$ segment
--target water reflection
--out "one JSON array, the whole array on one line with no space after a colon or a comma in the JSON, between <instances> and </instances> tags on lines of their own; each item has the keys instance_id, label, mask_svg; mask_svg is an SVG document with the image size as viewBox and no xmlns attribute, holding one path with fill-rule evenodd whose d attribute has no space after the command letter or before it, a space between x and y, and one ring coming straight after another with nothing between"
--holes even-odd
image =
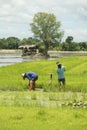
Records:
<instances>
[{"instance_id":1,"label":"water reflection","mask_svg":"<svg viewBox=\"0 0 87 130\"><path fill-rule=\"evenodd\" d=\"M22 57L21 54L0 54L0 66L5 66L13 64L22 62L26 62L34 60L35 59L30 59L29 57L27 58Z\"/></svg>"}]
</instances>

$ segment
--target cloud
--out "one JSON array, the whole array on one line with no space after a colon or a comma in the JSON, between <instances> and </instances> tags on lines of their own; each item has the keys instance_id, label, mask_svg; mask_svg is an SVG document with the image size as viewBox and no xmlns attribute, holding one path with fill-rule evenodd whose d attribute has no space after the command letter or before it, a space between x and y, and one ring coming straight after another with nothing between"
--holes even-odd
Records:
<instances>
[{"instance_id":1,"label":"cloud","mask_svg":"<svg viewBox=\"0 0 87 130\"><path fill-rule=\"evenodd\" d=\"M86 35L85 34L87 31L87 24L86 26L87 18L87 1L85 0L49 0L28 0L0 0L0 37L7 37L13 35L17 37L22 38L31 36L32 33L29 25L32 21L32 19L36 13L41 12L45 12L52 13L56 16L57 20L61 22L62 24L62 28L64 29L65 33L65 39L68 35L72 35L74 36L76 41L87 41ZM7 33L6 31L7 29ZM81 38L78 38L79 37Z\"/></svg>"},{"instance_id":2,"label":"cloud","mask_svg":"<svg viewBox=\"0 0 87 130\"><path fill-rule=\"evenodd\" d=\"M85 40L87 32L87 29L72 29L74 30L69 29L67 30L66 28L66 35L65 33L66 38L68 36L73 36L74 39L72 40L76 41L81 42L79 41L87 42L87 40ZM65 37L64 41L66 39Z\"/></svg>"}]
</instances>

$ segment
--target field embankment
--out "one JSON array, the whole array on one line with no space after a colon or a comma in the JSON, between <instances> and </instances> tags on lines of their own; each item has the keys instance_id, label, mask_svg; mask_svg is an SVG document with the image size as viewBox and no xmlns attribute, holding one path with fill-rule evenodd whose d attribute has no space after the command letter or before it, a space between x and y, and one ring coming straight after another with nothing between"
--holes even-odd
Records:
<instances>
[{"instance_id":1,"label":"field embankment","mask_svg":"<svg viewBox=\"0 0 87 130\"><path fill-rule=\"evenodd\" d=\"M55 58L63 57L72 56L87 56L87 51L48 51L48 55L49 53L50 57ZM17 50L13 49L0 49L0 54L9 54L13 53L11 54L17 53L21 53L22 55L22 50L20 49L15 49Z\"/></svg>"},{"instance_id":2,"label":"field embankment","mask_svg":"<svg viewBox=\"0 0 87 130\"><path fill-rule=\"evenodd\" d=\"M11 54L18 53L22 53L21 50L17 49L19 50L15 49L17 50L13 49L0 49L0 54Z\"/></svg>"},{"instance_id":3,"label":"field embankment","mask_svg":"<svg viewBox=\"0 0 87 130\"><path fill-rule=\"evenodd\" d=\"M50 58L51 57L55 58L56 56L56 58L60 57L64 57L75 56L87 56L87 51L49 51Z\"/></svg>"}]
</instances>

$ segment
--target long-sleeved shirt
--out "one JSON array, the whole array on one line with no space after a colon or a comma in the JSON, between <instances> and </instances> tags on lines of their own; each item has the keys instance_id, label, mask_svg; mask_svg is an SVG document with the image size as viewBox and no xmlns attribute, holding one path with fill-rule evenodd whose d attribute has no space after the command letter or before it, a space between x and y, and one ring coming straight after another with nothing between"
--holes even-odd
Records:
<instances>
[{"instance_id":1,"label":"long-sleeved shirt","mask_svg":"<svg viewBox=\"0 0 87 130\"><path fill-rule=\"evenodd\" d=\"M25 78L28 78L29 80L34 79L35 81L38 77L38 75L34 72L29 72L25 73Z\"/></svg>"},{"instance_id":2,"label":"long-sleeved shirt","mask_svg":"<svg viewBox=\"0 0 87 130\"><path fill-rule=\"evenodd\" d=\"M66 70L64 66L60 66L62 67L57 69L58 79L62 79L65 78L64 73L65 69Z\"/></svg>"}]
</instances>

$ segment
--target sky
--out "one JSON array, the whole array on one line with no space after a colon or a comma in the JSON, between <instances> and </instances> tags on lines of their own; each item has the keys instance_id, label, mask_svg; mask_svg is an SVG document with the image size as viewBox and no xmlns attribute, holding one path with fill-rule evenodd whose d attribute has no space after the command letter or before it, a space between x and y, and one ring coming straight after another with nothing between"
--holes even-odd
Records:
<instances>
[{"instance_id":1,"label":"sky","mask_svg":"<svg viewBox=\"0 0 87 130\"><path fill-rule=\"evenodd\" d=\"M31 20L35 17L33 16L39 12L44 12L51 13L55 15L57 20L61 22L61 28L64 32L64 36L63 39L64 41L67 37L68 36L73 36L75 42L87 42L87 0L0 0L0 38L16 37L20 39L31 37L33 36L33 34L31 30L30 23L34 22Z\"/></svg>"}]
</instances>

